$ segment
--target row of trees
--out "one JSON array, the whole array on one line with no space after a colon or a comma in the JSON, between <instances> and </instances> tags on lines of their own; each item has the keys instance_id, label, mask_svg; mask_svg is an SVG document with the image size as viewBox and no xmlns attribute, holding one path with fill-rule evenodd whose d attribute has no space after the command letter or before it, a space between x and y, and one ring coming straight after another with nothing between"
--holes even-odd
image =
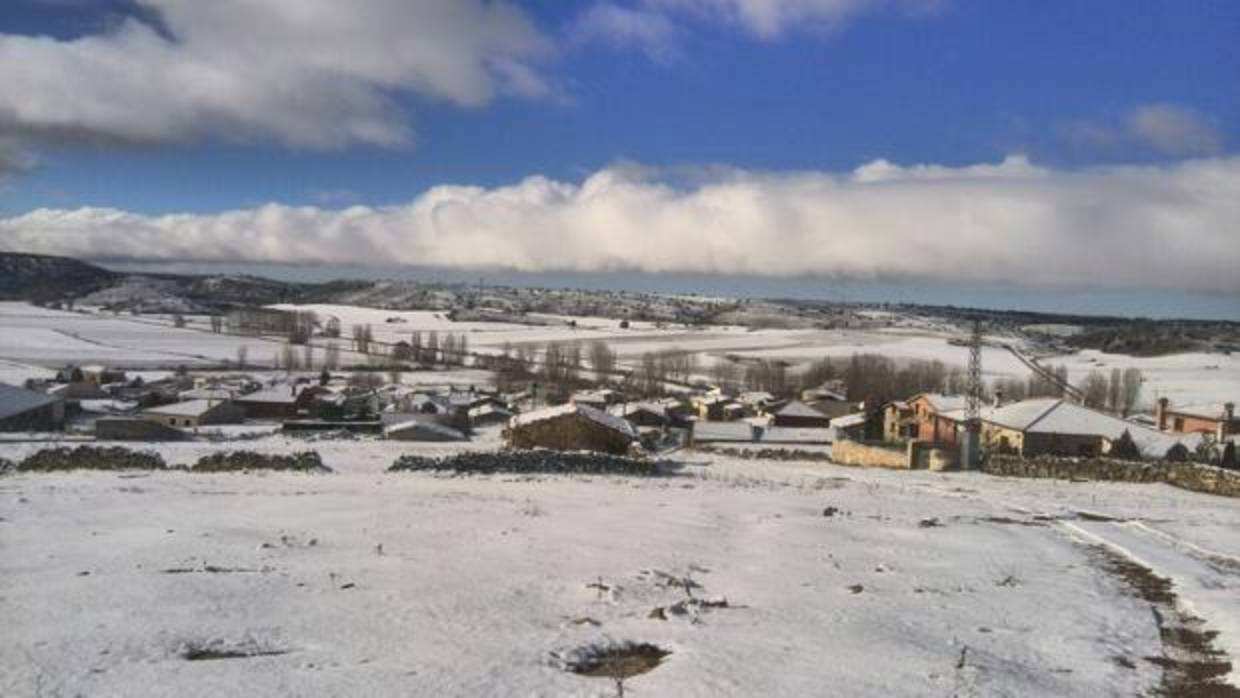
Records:
<instances>
[{"instance_id":1,"label":"row of trees","mask_svg":"<svg viewBox=\"0 0 1240 698\"><path fill-rule=\"evenodd\" d=\"M1109 377L1102 372L1095 370L1086 375L1079 387L1082 393L1086 405L1099 409L1105 409L1125 417L1133 411L1139 399L1144 378L1140 370L1135 368L1122 369L1112 368Z\"/></svg>"}]
</instances>

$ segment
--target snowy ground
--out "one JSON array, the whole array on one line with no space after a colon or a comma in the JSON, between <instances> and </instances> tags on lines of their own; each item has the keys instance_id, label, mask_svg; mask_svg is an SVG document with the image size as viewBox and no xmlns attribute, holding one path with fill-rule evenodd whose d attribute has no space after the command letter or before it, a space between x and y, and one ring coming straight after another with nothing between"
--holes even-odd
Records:
<instances>
[{"instance_id":1,"label":"snowy ground","mask_svg":"<svg viewBox=\"0 0 1240 698\"><path fill-rule=\"evenodd\" d=\"M337 472L329 475L49 474L0 478L0 668L0 695L14 696L428 695L615 695L611 682L564 672L552 654L608 639L650 642L672 652L659 667L625 682L626 696L826 695L1129 696L1152 692L1161 681L1159 633L1149 606L1099 563L1092 544L1130 556L1173 580L1181 601L1220 633L1217 645L1240 658L1240 502L1155 486L1005 480L979 475L869 471L816 463L746 461L689 453L678 476L654 479L565 477L445 477L381 472L399 453L434 447L363 441L311 443ZM697 598L727 598L728 608L703 609L696 622L668 613L668 620L651 619L650 612L687 598L659 574L692 578ZM187 648L279 653L209 661L182 659ZM174 462L188 462L204 444L172 444L159 447ZM0 455L14 457L25 444L0 446Z\"/></svg>"},{"instance_id":2,"label":"snowy ground","mask_svg":"<svg viewBox=\"0 0 1240 698\"><path fill-rule=\"evenodd\" d=\"M947 342L956 335L948 328L895 326L876 330L750 330L738 326L684 327L635 322L629 329L620 329L616 321L602 318L550 318L562 324L542 326L481 322L453 323L442 313L427 311L394 311L333 305L278 306L313 310L323 318L339 317L346 339L353 324L370 324L376 339L387 342L409 339L413 331L467 333L472 352L497 353L507 344L543 348L549 341L580 342L603 339L616 351L621 363L636 367L643 353L674 348L697 352L702 371L725 356L778 359L800 366L827 356L844 360L856 353L879 353L899 361L938 360L948 365L965 366L967 350ZM207 318L189 316L187 329L172 328L171 317L73 313L43 309L20 303L0 303L0 382L19 383L30 377L44 377L53 366L97 363L132 368L170 368L180 365L215 365L236 359L238 347L246 347L251 365L270 365L283 344L273 338L237 337L210 333ZM1114 368L1140 367L1146 379L1141 402L1150 408L1158 397L1168 397L1176 404L1235 401L1240 395L1240 355L1190 353L1150 358L1111 355L1089 350L1041 360L1045 365L1066 364L1071 382L1079 384L1091 369L1109 373ZM1028 377L1028 369L1006 350L987 346L983 354L983 370L990 377L1007 376ZM364 360L347 350L347 339L339 341L345 362ZM318 339L317 357L323 357L322 339ZM1012 343L1011 337L994 339Z\"/></svg>"}]
</instances>

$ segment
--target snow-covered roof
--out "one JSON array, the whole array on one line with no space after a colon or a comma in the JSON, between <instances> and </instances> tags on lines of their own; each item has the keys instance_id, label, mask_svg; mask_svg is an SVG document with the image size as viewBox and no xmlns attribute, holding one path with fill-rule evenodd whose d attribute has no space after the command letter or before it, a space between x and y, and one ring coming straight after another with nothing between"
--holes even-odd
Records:
<instances>
[{"instance_id":1,"label":"snow-covered roof","mask_svg":"<svg viewBox=\"0 0 1240 698\"><path fill-rule=\"evenodd\" d=\"M621 417L615 416L584 404L574 403L568 403L563 405L548 407L516 415L509 422L510 427L518 427L574 414L591 420L603 426L636 438L638 434L631 425Z\"/></svg>"},{"instance_id":2,"label":"snow-covered roof","mask_svg":"<svg viewBox=\"0 0 1240 698\"><path fill-rule=\"evenodd\" d=\"M247 394L241 395L236 398L238 401L250 403L272 403L283 404L292 403L296 401L298 390L289 386L285 385L270 388Z\"/></svg>"},{"instance_id":3,"label":"snow-covered roof","mask_svg":"<svg viewBox=\"0 0 1240 698\"><path fill-rule=\"evenodd\" d=\"M1170 413L1194 417L1210 420L1223 420L1226 408L1225 403L1216 402L1214 403L1202 403L1183 405L1171 405L1167 408L1167 412ZM1233 419L1234 417L1234 407L1233 409Z\"/></svg>"},{"instance_id":4,"label":"snow-covered roof","mask_svg":"<svg viewBox=\"0 0 1240 698\"><path fill-rule=\"evenodd\" d=\"M747 391L740 394L737 398L738 402L754 405L773 401L775 399L774 395L766 391Z\"/></svg>"},{"instance_id":5,"label":"snow-covered roof","mask_svg":"<svg viewBox=\"0 0 1240 698\"><path fill-rule=\"evenodd\" d=\"M754 440L755 430L753 426L747 422L696 421L693 426L693 439L698 442L715 441L725 441L750 442Z\"/></svg>"},{"instance_id":6,"label":"snow-covered roof","mask_svg":"<svg viewBox=\"0 0 1240 698\"><path fill-rule=\"evenodd\" d=\"M5 418L45 406L52 401L47 395L11 385L0 383L0 419Z\"/></svg>"},{"instance_id":7,"label":"snow-covered roof","mask_svg":"<svg viewBox=\"0 0 1240 698\"><path fill-rule=\"evenodd\" d=\"M465 440L465 435L459 430L424 419L411 418L396 422L384 427L383 431L385 435L413 430L439 435L454 440Z\"/></svg>"},{"instance_id":8,"label":"snow-covered roof","mask_svg":"<svg viewBox=\"0 0 1240 698\"><path fill-rule=\"evenodd\" d=\"M829 428L805 428L783 427L769 427L764 430L758 440L761 443L825 444L833 441L833 430Z\"/></svg>"},{"instance_id":9,"label":"snow-covered roof","mask_svg":"<svg viewBox=\"0 0 1240 698\"><path fill-rule=\"evenodd\" d=\"M667 410L664 406L649 402L635 402L612 406L611 413L617 416L627 417L640 412L648 412L662 417L666 417Z\"/></svg>"},{"instance_id":10,"label":"snow-covered roof","mask_svg":"<svg viewBox=\"0 0 1240 698\"><path fill-rule=\"evenodd\" d=\"M774 413L780 417L804 417L811 418L826 419L827 416L802 402L793 400L789 402Z\"/></svg>"},{"instance_id":11,"label":"snow-covered roof","mask_svg":"<svg viewBox=\"0 0 1240 698\"><path fill-rule=\"evenodd\" d=\"M984 407L979 414L982 421L1028 433L1088 436L1097 436L1111 440L1119 439L1126 430L1143 455L1161 456L1178 443L1190 444L1182 436L1165 433L1058 398L1037 398L1012 403L998 407ZM963 411L952 416L963 420Z\"/></svg>"},{"instance_id":12,"label":"snow-covered roof","mask_svg":"<svg viewBox=\"0 0 1240 698\"><path fill-rule=\"evenodd\" d=\"M233 398L233 393L231 390L215 388L198 388L184 391L179 394L181 398L185 400L202 399L225 400Z\"/></svg>"},{"instance_id":13,"label":"snow-covered roof","mask_svg":"<svg viewBox=\"0 0 1240 698\"><path fill-rule=\"evenodd\" d=\"M144 410L145 414L173 416L201 416L220 403L219 401L203 400L193 400L155 407Z\"/></svg>"},{"instance_id":14,"label":"snow-covered roof","mask_svg":"<svg viewBox=\"0 0 1240 698\"><path fill-rule=\"evenodd\" d=\"M848 428L863 425L866 421L866 414L861 412L833 418L830 421L830 426L837 428Z\"/></svg>"}]
</instances>

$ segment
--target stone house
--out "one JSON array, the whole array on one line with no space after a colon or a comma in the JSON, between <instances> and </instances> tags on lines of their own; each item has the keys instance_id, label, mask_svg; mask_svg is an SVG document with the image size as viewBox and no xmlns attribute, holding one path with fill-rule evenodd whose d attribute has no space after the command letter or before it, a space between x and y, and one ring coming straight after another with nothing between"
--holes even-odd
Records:
<instances>
[{"instance_id":1,"label":"stone house","mask_svg":"<svg viewBox=\"0 0 1240 698\"><path fill-rule=\"evenodd\" d=\"M1197 433L1214 435L1220 442L1231 436L1240 434L1240 419L1236 416L1234 403L1212 403L1172 406L1166 397L1160 398L1156 406L1154 418L1155 426L1159 431L1178 433Z\"/></svg>"},{"instance_id":2,"label":"stone house","mask_svg":"<svg viewBox=\"0 0 1240 698\"><path fill-rule=\"evenodd\" d=\"M201 399L169 404L143 410L139 415L144 419L171 427L193 429L203 426L227 424L236 424L242 422L245 416L244 410L230 401L223 401Z\"/></svg>"},{"instance_id":3,"label":"stone house","mask_svg":"<svg viewBox=\"0 0 1240 698\"><path fill-rule=\"evenodd\" d=\"M772 424L778 427L801 428L827 428L831 421L830 417L799 401L794 400L787 403L774 412Z\"/></svg>"},{"instance_id":4,"label":"stone house","mask_svg":"<svg viewBox=\"0 0 1240 698\"><path fill-rule=\"evenodd\" d=\"M513 417L504 433L508 445L515 448L543 448L569 451L584 450L623 454L628 453L638 438L637 431L625 420L589 406L573 403L536 410Z\"/></svg>"}]
</instances>

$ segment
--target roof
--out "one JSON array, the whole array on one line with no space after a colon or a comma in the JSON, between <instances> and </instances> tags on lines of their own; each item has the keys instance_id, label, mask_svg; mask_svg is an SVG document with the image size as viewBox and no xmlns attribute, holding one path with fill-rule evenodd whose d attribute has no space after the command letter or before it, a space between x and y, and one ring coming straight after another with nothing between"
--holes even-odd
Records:
<instances>
[{"instance_id":1,"label":"roof","mask_svg":"<svg viewBox=\"0 0 1240 698\"><path fill-rule=\"evenodd\" d=\"M829 428L807 428L769 427L763 431L758 441L764 443L826 444L833 441L833 430Z\"/></svg>"},{"instance_id":2,"label":"roof","mask_svg":"<svg viewBox=\"0 0 1240 698\"><path fill-rule=\"evenodd\" d=\"M535 410L517 415L511 418L509 427L518 427L571 415L576 415L593 421L603 426L636 439L637 433L629 423L620 417L614 416L587 405L576 403L567 404Z\"/></svg>"},{"instance_id":3,"label":"roof","mask_svg":"<svg viewBox=\"0 0 1240 698\"><path fill-rule=\"evenodd\" d=\"M934 409L939 413L965 409L967 400L966 396L958 395L949 395L934 393L921 393L909 399L908 402L912 402L919 398L925 398Z\"/></svg>"},{"instance_id":4,"label":"roof","mask_svg":"<svg viewBox=\"0 0 1240 698\"><path fill-rule=\"evenodd\" d=\"M720 441L753 442L755 437L755 428L747 422L696 421L693 426L693 441Z\"/></svg>"},{"instance_id":5,"label":"roof","mask_svg":"<svg viewBox=\"0 0 1240 698\"><path fill-rule=\"evenodd\" d=\"M53 399L44 394L24 389L16 386L0 383L0 419L6 418L40 408L52 402Z\"/></svg>"},{"instance_id":6,"label":"roof","mask_svg":"<svg viewBox=\"0 0 1240 698\"><path fill-rule=\"evenodd\" d=\"M185 400L194 399L203 399L226 400L233 398L233 391L225 389L209 388L197 388L180 392L180 397Z\"/></svg>"},{"instance_id":7,"label":"roof","mask_svg":"<svg viewBox=\"0 0 1240 698\"><path fill-rule=\"evenodd\" d=\"M793 400L789 402L774 413L779 417L809 417L821 419L828 419L826 415L802 402Z\"/></svg>"},{"instance_id":8,"label":"roof","mask_svg":"<svg viewBox=\"0 0 1240 698\"><path fill-rule=\"evenodd\" d=\"M192 400L155 407L144 410L144 414L175 416L199 416L208 412L221 403L217 401L201 399L203 400Z\"/></svg>"},{"instance_id":9,"label":"roof","mask_svg":"<svg viewBox=\"0 0 1240 698\"><path fill-rule=\"evenodd\" d=\"M634 402L615 406L609 411L618 416L627 417L640 412L647 412L665 418L667 414L667 409L662 405L649 402Z\"/></svg>"},{"instance_id":10,"label":"roof","mask_svg":"<svg viewBox=\"0 0 1240 698\"><path fill-rule=\"evenodd\" d=\"M1194 417L1210 420L1223 420L1226 407L1225 403L1218 402L1214 403L1201 403L1178 406L1171 405L1165 410L1169 413ZM1233 407L1233 420L1234 418L1234 405Z\"/></svg>"},{"instance_id":11,"label":"roof","mask_svg":"<svg viewBox=\"0 0 1240 698\"><path fill-rule=\"evenodd\" d=\"M1111 440L1119 439L1126 430L1143 455L1161 456L1178 443L1188 443L1181 436L1165 433L1058 398L1039 398L1017 402L997 407L982 408L980 415L982 421L1028 433L1088 436L1097 436Z\"/></svg>"},{"instance_id":12,"label":"roof","mask_svg":"<svg viewBox=\"0 0 1240 698\"><path fill-rule=\"evenodd\" d=\"M774 395L766 391L747 391L740 394L736 399L742 403L755 404L765 402L770 402L775 399Z\"/></svg>"},{"instance_id":13,"label":"roof","mask_svg":"<svg viewBox=\"0 0 1240 698\"><path fill-rule=\"evenodd\" d=\"M861 412L856 413L833 418L830 421L830 426L837 428L847 428L859 426L865 424L867 417L866 413Z\"/></svg>"},{"instance_id":14,"label":"roof","mask_svg":"<svg viewBox=\"0 0 1240 698\"><path fill-rule=\"evenodd\" d=\"M382 431L386 435L399 432L412 430L435 434L454 440L465 440L465 436L461 431L430 421L414 418L408 418L403 421L387 424Z\"/></svg>"},{"instance_id":15,"label":"roof","mask_svg":"<svg viewBox=\"0 0 1240 698\"><path fill-rule=\"evenodd\" d=\"M289 386L278 386L238 396L236 399L238 402L253 403L265 403L290 404L296 401L297 395L297 391Z\"/></svg>"}]
</instances>

